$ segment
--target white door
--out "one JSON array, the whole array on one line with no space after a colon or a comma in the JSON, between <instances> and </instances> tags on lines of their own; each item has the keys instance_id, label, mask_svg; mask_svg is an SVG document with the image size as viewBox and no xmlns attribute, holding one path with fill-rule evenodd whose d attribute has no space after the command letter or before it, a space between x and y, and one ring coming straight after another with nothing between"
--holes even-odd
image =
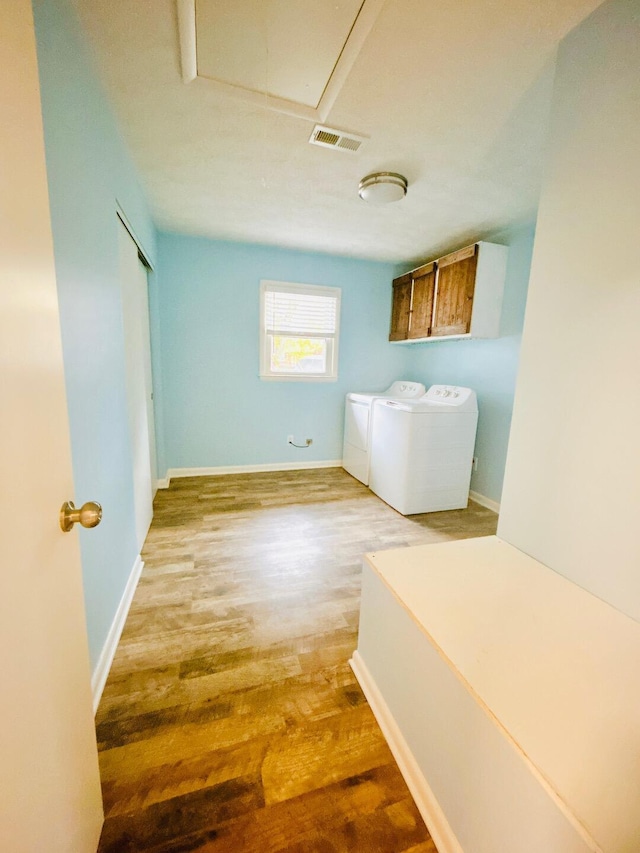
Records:
<instances>
[{"instance_id":1,"label":"white door","mask_svg":"<svg viewBox=\"0 0 640 853\"><path fill-rule=\"evenodd\" d=\"M125 227L119 219L119 243L120 275L122 295L128 411L133 459L134 491L137 543L140 551L146 537L153 516L153 500L156 485L155 436L154 426L149 321L147 269L139 257L138 247Z\"/></svg>"},{"instance_id":2,"label":"white door","mask_svg":"<svg viewBox=\"0 0 640 853\"><path fill-rule=\"evenodd\" d=\"M77 529L65 535L58 526L58 513L63 501L74 498L66 404L32 13L30 0L17 0L3 5L0 48L0 467L0 850L15 853L94 853L102 824L102 807L94 726ZM99 500L99 494L77 498Z\"/></svg>"}]
</instances>

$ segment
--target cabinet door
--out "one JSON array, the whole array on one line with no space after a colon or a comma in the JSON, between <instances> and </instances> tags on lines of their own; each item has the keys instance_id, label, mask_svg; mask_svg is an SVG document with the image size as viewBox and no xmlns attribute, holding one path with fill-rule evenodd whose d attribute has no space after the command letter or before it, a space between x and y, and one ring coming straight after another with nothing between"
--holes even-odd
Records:
<instances>
[{"instance_id":1,"label":"cabinet door","mask_svg":"<svg viewBox=\"0 0 640 853\"><path fill-rule=\"evenodd\" d=\"M477 262L477 247L474 245L458 251L439 259L436 296L431 335L436 336L466 334L470 331Z\"/></svg>"},{"instance_id":2,"label":"cabinet door","mask_svg":"<svg viewBox=\"0 0 640 853\"><path fill-rule=\"evenodd\" d=\"M412 274L408 273L398 278L393 281L393 299L392 306L391 325L389 337L390 341L406 340L408 336L411 301Z\"/></svg>"},{"instance_id":3,"label":"cabinet door","mask_svg":"<svg viewBox=\"0 0 640 853\"><path fill-rule=\"evenodd\" d=\"M413 289L410 324L408 337L411 339L427 337L431 332L436 269L436 264L432 262L421 267L413 272Z\"/></svg>"}]
</instances>

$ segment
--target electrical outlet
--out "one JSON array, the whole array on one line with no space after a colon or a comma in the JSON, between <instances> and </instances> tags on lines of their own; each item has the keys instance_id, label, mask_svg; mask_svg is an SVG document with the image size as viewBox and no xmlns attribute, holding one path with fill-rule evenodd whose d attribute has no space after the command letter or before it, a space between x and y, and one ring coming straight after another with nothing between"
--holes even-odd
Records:
<instances>
[{"instance_id":1,"label":"electrical outlet","mask_svg":"<svg viewBox=\"0 0 640 853\"><path fill-rule=\"evenodd\" d=\"M288 435L287 438L287 443L289 444L293 443L294 437L293 435Z\"/></svg>"},{"instance_id":2,"label":"electrical outlet","mask_svg":"<svg viewBox=\"0 0 640 853\"><path fill-rule=\"evenodd\" d=\"M478 457L474 457L473 459L473 463L472 467L474 472L477 472L478 468Z\"/></svg>"}]
</instances>

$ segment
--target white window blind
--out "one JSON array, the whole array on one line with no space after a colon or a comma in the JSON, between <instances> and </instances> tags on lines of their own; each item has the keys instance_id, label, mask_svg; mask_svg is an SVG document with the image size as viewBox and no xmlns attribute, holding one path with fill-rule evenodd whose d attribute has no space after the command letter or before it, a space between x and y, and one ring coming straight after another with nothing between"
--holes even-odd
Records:
<instances>
[{"instance_id":1,"label":"white window blind","mask_svg":"<svg viewBox=\"0 0 640 853\"><path fill-rule=\"evenodd\" d=\"M260 374L264 379L331 380L337 378L337 349L341 292L339 288L268 281L261 281L261 355Z\"/></svg>"},{"instance_id":2,"label":"white window blind","mask_svg":"<svg viewBox=\"0 0 640 853\"><path fill-rule=\"evenodd\" d=\"M288 291L265 290L265 313L266 331L271 334L318 336L334 335L336 330L337 310L337 297Z\"/></svg>"}]
</instances>

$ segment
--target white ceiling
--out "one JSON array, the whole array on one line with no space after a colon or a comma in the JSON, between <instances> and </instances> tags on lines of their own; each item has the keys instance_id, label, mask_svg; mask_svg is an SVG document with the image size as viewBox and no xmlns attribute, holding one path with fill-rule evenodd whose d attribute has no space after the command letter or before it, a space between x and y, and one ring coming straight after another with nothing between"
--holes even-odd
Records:
<instances>
[{"instance_id":1,"label":"white ceiling","mask_svg":"<svg viewBox=\"0 0 640 853\"><path fill-rule=\"evenodd\" d=\"M182 80L176 0L74 0L112 103L145 186L157 224L167 230L383 260L415 262L533 217L536 209L556 47L562 37L601 3L597 0L450 0L439 4L422 0L386 0L340 86L324 123L369 137L357 154L320 148L307 144L315 121L268 109L268 95L248 97L199 77L186 85ZM306 103L313 103L340 48L348 22L362 4L344 0L197 0L198 36L198 72L251 89L269 88L272 94L304 102L304 87L298 87L300 75L314 88ZM388 206L369 206L357 197L358 181L377 170L399 172L410 182L405 200ZM304 41L305 16L291 12L304 7L315 10L312 31L324 35L317 43ZM272 72L268 86L260 86L266 57ZM303 75L295 70L306 55L315 57ZM201 31L216 22L225 35Z\"/></svg>"}]
</instances>

